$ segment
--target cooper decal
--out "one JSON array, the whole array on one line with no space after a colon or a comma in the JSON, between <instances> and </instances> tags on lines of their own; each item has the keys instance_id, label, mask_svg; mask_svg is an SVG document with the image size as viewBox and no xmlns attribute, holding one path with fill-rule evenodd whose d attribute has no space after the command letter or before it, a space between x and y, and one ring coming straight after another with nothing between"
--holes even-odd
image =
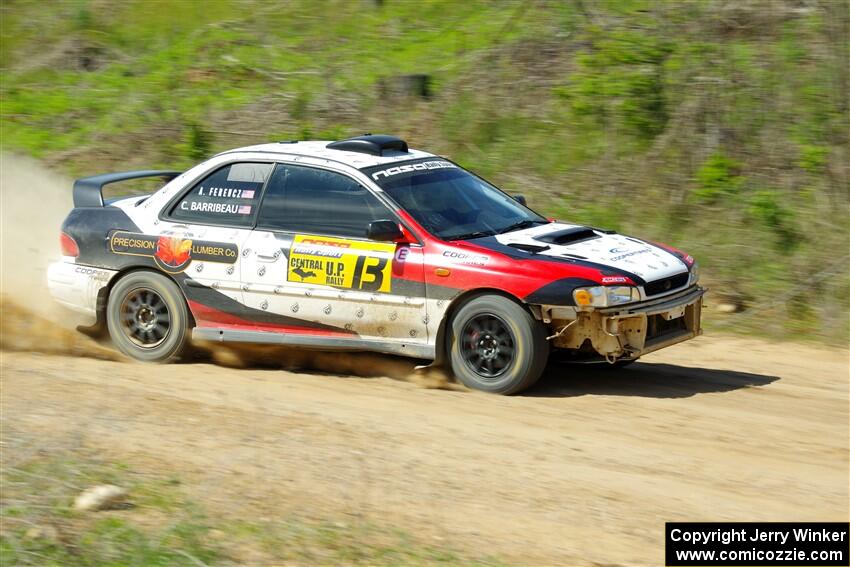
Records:
<instances>
[{"instance_id":1,"label":"cooper decal","mask_svg":"<svg viewBox=\"0 0 850 567\"><path fill-rule=\"evenodd\" d=\"M612 248L609 252L613 254L619 254L609 258L610 261L615 262L630 257L650 252L652 251L651 248L646 247L648 248L644 248L629 252L621 253L625 250L621 248Z\"/></svg>"},{"instance_id":2,"label":"cooper decal","mask_svg":"<svg viewBox=\"0 0 850 567\"><path fill-rule=\"evenodd\" d=\"M443 251L443 256L451 261L462 264L470 265L483 266L489 261L489 257L485 255L473 254L468 254L451 250Z\"/></svg>"},{"instance_id":3,"label":"cooper decal","mask_svg":"<svg viewBox=\"0 0 850 567\"><path fill-rule=\"evenodd\" d=\"M110 277L110 273L103 270L98 269L85 266L79 266L74 269L75 273L85 275L89 277L89 279L93 281L104 282L108 281Z\"/></svg>"},{"instance_id":4,"label":"cooper decal","mask_svg":"<svg viewBox=\"0 0 850 567\"><path fill-rule=\"evenodd\" d=\"M231 264L235 263L238 257L238 247L233 244L194 240L174 235L148 235L119 231L115 231L110 238L110 250L116 254L152 257L159 268L166 272L176 274L184 271L193 260Z\"/></svg>"},{"instance_id":5,"label":"cooper decal","mask_svg":"<svg viewBox=\"0 0 850 567\"><path fill-rule=\"evenodd\" d=\"M390 292L392 279L391 275L392 263L396 247L395 243L378 243L327 237L296 235L290 253L287 274L287 281L375 292Z\"/></svg>"}]
</instances>

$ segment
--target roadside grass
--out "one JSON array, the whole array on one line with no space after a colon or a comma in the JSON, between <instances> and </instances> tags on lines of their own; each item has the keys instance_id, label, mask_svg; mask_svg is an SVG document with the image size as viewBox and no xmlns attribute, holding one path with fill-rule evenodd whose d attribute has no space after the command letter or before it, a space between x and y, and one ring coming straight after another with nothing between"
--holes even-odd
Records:
<instances>
[{"instance_id":1,"label":"roadside grass","mask_svg":"<svg viewBox=\"0 0 850 567\"><path fill-rule=\"evenodd\" d=\"M152 566L274 565L283 562L296 565L444 565L495 566L504 564L492 558L470 558L449 549L425 544L403 531L362 522L321 521L291 516L281 519L236 519L219 517L184 496L180 478L162 473L151 475L134 470L130 465L80 454L36 454L14 463L5 447L0 475L0 565L74 566ZM126 488L129 493L127 504L119 509L96 512L75 512L72 500L84 489L99 484L114 484Z\"/></svg>"}]
</instances>

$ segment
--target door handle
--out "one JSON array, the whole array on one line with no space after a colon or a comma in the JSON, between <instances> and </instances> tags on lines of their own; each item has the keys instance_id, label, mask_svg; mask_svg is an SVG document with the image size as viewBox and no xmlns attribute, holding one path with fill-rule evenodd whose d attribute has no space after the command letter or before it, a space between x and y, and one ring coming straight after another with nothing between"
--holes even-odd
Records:
<instances>
[{"instance_id":1,"label":"door handle","mask_svg":"<svg viewBox=\"0 0 850 567\"><path fill-rule=\"evenodd\" d=\"M185 224L175 224L171 226L171 230L174 231L182 232L182 234L189 237L193 237L193 234L190 230L189 226Z\"/></svg>"},{"instance_id":2,"label":"door handle","mask_svg":"<svg viewBox=\"0 0 850 567\"><path fill-rule=\"evenodd\" d=\"M256 252L256 256L258 261L269 262L274 262L278 260L282 253L278 250L272 253L262 252Z\"/></svg>"}]
</instances>

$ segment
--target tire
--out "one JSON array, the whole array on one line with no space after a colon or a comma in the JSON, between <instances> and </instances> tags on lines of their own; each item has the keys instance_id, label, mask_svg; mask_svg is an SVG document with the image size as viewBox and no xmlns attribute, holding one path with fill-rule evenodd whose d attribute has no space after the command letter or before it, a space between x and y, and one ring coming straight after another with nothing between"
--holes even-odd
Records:
<instances>
[{"instance_id":1,"label":"tire","mask_svg":"<svg viewBox=\"0 0 850 567\"><path fill-rule=\"evenodd\" d=\"M492 393L507 395L517 393L533 385L544 371L548 358L549 346L543 325L519 304L505 297L497 295L482 295L471 300L460 308L452 318L447 348L451 367L456 378L467 387Z\"/></svg>"},{"instance_id":2,"label":"tire","mask_svg":"<svg viewBox=\"0 0 850 567\"><path fill-rule=\"evenodd\" d=\"M608 365L614 368L624 368L629 366L639 360L637 357L636 359L626 360L620 360L616 361L612 364Z\"/></svg>"},{"instance_id":3,"label":"tire","mask_svg":"<svg viewBox=\"0 0 850 567\"><path fill-rule=\"evenodd\" d=\"M108 331L115 346L123 353L139 361L163 363L174 360L182 354L188 343L189 313L186 303L177 285L164 275L148 271L132 272L119 280L111 290L107 303L106 316Z\"/></svg>"}]
</instances>

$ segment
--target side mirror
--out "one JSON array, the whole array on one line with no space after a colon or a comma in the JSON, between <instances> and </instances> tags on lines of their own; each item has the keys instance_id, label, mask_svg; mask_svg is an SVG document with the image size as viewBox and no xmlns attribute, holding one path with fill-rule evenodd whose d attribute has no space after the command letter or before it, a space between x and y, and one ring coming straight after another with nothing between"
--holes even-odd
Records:
<instances>
[{"instance_id":1,"label":"side mirror","mask_svg":"<svg viewBox=\"0 0 850 567\"><path fill-rule=\"evenodd\" d=\"M377 241L397 241L405 237L400 229L397 222L390 220L377 220L369 223L366 234L367 238Z\"/></svg>"},{"instance_id":2,"label":"side mirror","mask_svg":"<svg viewBox=\"0 0 850 567\"><path fill-rule=\"evenodd\" d=\"M527 206L526 198L522 195L517 194L519 195L514 195L512 196L514 200L518 202L524 206Z\"/></svg>"}]
</instances>

